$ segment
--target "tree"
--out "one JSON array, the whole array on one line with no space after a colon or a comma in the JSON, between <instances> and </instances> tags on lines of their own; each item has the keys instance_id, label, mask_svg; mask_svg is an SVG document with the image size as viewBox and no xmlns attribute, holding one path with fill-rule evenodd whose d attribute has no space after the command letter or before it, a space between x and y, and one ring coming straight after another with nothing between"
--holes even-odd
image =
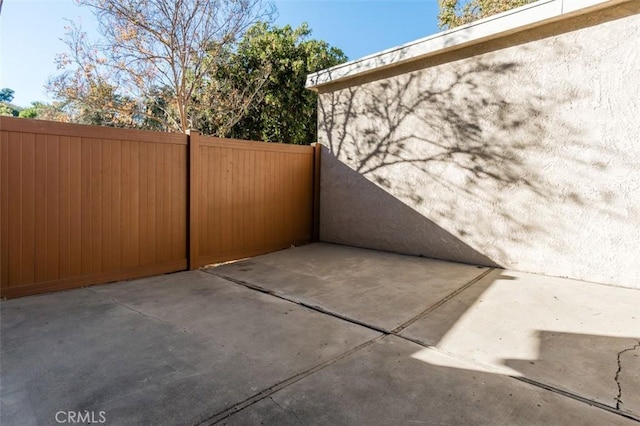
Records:
<instances>
[{"instance_id":1,"label":"tree","mask_svg":"<svg viewBox=\"0 0 640 426\"><path fill-rule=\"evenodd\" d=\"M218 52L215 57L211 57L217 64L209 75L202 80L202 84L194 91L193 108L194 127L205 134L223 137L228 137L238 121L244 118L250 109L264 97L264 87L272 71L272 65L266 61L259 59L250 64L245 64L239 68L237 48L232 49L228 48Z\"/></svg>"},{"instance_id":2,"label":"tree","mask_svg":"<svg viewBox=\"0 0 640 426\"><path fill-rule=\"evenodd\" d=\"M34 119L38 118L39 112L38 106L33 103L32 102L32 106L24 109L20 111L18 116L21 118L25 118Z\"/></svg>"},{"instance_id":3,"label":"tree","mask_svg":"<svg viewBox=\"0 0 640 426\"><path fill-rule=\"evenodd\" d=\"M246 75L265 66L269 67L268 77L261 91L248 108L246 114L224 136L299 144L308 144L317 140L317 95L305 89L306 78L308 74L345 62L347 58L341 50L330 46L324 41L310 39L311 31L306 23L294 29L288 25L281 27L274 26L261 22L250 28L225 66L219 69L219 79L237 86L247 79Z\"/></svg>"},{"instance_id":4,"label":"tree","mask_svg":"<svg viewBox=\"0 0 640 426\"><path fill-rule=\"evenodd\" d=\"M4 89L0 89L0 102L4 102L9 103L14 99L14 95L15 91L9 88L2 88Z\"/></svg>"},{"instance_id":5,"label":"tree","mask_svg":"<svg viewBox=\"0 0 640 426\"><path fill-rule=\"evenodd\" d=\"M172 98L172 88L166 87L152 87L150 91L145 96L142 103L144 114L141 114L142 120L139 127L146 130L167 131L171 130L165 123L171 123L172 108L168 101Z\"/></svg>"},{"instance_id":6,"label":"tree","mask_svg":"<svg viewBox=\"0 0 640 426\"><path fill-rule=\"evenodd\" d=\"M463 1L461 5L459 0L439 0L440 11L438 17L440 28L449 29L472 22L476 20L534 2L535 0L469 0Z\"/></svg>"},{"instance_id":7,"label":"tree","mask_svg":"<svg viewBox=\"0 0 640 426\"><path fill-rule=\"evenodd\" d=\"M98 19L98 30L102 37L100 43L90 43L81 28L73 24L68 27L65 40L69 52L58 56L57 65L63 72L49 82L48 89L78 117L92 111L88 118L109 124L142 127L153 122L156 126L184 133L190 128L194 111L191 107L196 92L214 72L219 62L214 60L220 53L231 48L248 27L259 19L271 17L274 8L264 0L75 0L80 4L91 8Z\"/></svg>"},{"instance_id":8,"label":"tree","mask_svg":"<svg viewBox=\"0 0 640 426\"><path fill-rule=\"evenodd\" d=\"M32 103L30 107L24 108L19 112L19 117L24 118L47 120L52 121L68 122L71 120L63 110L63 105L56 103L51 104L37 101Z\"/></svg>"},{"instance_id":9,"label":"tree","mask_svg":"<svg viewBox=\"0 0 640 426\"><path fill-rule=\"evenodd\" d=\"M13 106L13 105L6 103L2 102L4 103L0 103L0 116L18 116L19 112L20 111Z\"/></svg>"},{"instance_id":10,"label":"tree","mask_svg":"<svg viewBox=\"0 0 640 426\"><path fill-rule=\"evenodd\" d=\"M14 98L14 90L8 88L0 89L0 115L5 116L19 116L20 108L10 103Z\"/></svg>"}]
</instances>

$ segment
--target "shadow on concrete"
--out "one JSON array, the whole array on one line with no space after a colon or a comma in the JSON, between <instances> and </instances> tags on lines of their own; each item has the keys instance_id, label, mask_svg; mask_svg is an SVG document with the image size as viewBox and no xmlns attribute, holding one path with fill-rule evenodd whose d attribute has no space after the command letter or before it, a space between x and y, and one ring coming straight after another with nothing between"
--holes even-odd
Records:
<instances>
[{"instance_id":1,"label":"shadow on concrete","mask_svg":"<svg viewBox=\"0 0 640 426\"><path fill-rule=\"evenodd\" d=\"M494 270L481 280L435 309L401 332L402 336L423 344L426 348L415 353L411 357L429 364L457 369L470 370L514 377L525 382L580 401L599 406L604 409L640 421L640 399L635 390L640 388L640 324L637 309L640 293L636 290L510 271Z\"/></svg>"},{"instance_id":2,"label":"shadow on concrete","mask_svg":"<svg viewBox=\"0 0 640 426\"><path fill-rule=\"evenodd\" d=\"M524 377L571 392L578 393L582 396L608 405L614 408L632 413L634 408L636 415L640 416L640 407L637 390L640 385L640 374L633 374L633 369L638 367L638 362L625 366L621 356L636 349L636 358L640 353L640 336L627 338L599 335L540 330L536 334L539 346L537 358L529 360L517 359L506 359L503 364L520 372ZM622 381L629 381L624 387Z\"/></svg>"},{"instance_id":3,"label":"shadow on concrete","mask_svg":"<svg viewBox=\"0 0 640 426\"><path fill-rule=\"evenodd\" d=\"M351 425L373 424L388 425L572 425L576 424L597 426L605 424L632 425L633 421L549 391L506 377L485 372L456 369L421 363L410 356L420 346L388 335L359 351L357 356L347 357L312 375L233 415L224 421L225 425L265 424L290 425L322 424Z\"/></svg>"}]
</instances>

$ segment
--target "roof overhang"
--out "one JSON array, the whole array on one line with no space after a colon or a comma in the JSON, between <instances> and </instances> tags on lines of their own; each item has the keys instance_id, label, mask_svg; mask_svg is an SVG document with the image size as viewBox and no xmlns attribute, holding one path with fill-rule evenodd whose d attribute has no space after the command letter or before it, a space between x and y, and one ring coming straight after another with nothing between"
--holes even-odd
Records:
<instances>
[{"instance_id":1,"label":"roof overhang","mask_svg":"<svg viewBox=\"0 0 640 426\"><path fill-rule=\"evenodd\" d=\"M384 69L463 48L567 18L591 12L634 0L542 0L517 8L476 21L469 24L438 33L406 44L376 53L308 75L306 82L306 89L318 91L320 87L330 85Z\"/></svg>"}]
</instances>

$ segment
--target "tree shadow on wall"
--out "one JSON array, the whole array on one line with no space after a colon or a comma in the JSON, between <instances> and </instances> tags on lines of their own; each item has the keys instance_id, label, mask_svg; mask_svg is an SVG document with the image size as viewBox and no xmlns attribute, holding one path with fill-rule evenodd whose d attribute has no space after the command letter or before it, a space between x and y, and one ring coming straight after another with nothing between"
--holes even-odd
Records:
<instances>
[{"instance_id":1,"label":"tree shadow on wall","mask_svg":"<svg viewBox=\"0 0 640 426\"><path fill-rule=\"evenodd\" d=\"M505 264L513 268L508 247L536 245L554 246L557 229L568 223L551 209L556 204L583 206L587 202L570 175L553 177L549 172L559 164L574 170L576 176L589 174L595 180L608 166L599 160L607 155L605 147L586 143L580 126L559 120L557 113L579 99L582 94L540 86L517 61L499 61L496 55L487 59L479 55L477 59L454 61L436 71L414 71L377 80L371 77L365 83L319 95L319 132L329 151L323 160L334 157L358 174L375 184L428 221L430 228L437 226L484 257L483 265ZM412 253L471 263L477 262L477 256L450 258L446 255L434 256L428 244L416 245ZM338 242L334 234L327 241L358 245L354 230L348 230ZM325 237L334 231L326 227L327 220L337 221L324 208L321 217ZM388 219L399 223L406 222L406 210L402 210ZM550 139L563 145L565 149L549 150ZM362 210L355 205L350 214L365 216ZM562 233L576 230L563 228ZM378 225L388 227L389 221ZM609 192L601 197L612 197ZM332 215L341 214L332 209Z\"/></svg>"},{"instance_id":2,"label":"tree shadow on wall","mask_svg":"<svg viewBox=\"0 0 640 426\"><path fill-rule=\"evenodd\" d=\"M349 167L323 148L322 159L322 181L321 196L321 240L341 244L439 259L492 267L501 267L499 265L394 196ZM327 211L326 206L340 206L340 211ZM352 197L352 193L357 193L358 197ZM366 215L357 213L366 211Z\"/></svg>"}]
</instances>

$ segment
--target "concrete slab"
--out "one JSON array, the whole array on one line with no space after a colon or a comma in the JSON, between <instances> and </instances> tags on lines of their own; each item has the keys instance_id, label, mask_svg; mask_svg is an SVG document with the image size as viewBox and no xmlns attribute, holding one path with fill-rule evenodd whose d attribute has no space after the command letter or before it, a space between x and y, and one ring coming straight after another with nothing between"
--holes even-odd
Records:
<instances>
[{"instance_id":1,"label":"concrete slab","mask_svg":"<svg viewBox=\"0 0 640 426\"><path fill-rule=\"evenodd\" d=\"M507 375L524 377L630 413L640 418L637 396L640 385L637 348L640 343L640 291L577 281L501 270L496 270L460 294L440 306L404 330L401 335L432 346L459 359L467 360L477 365L477 369ZM442 360L431 358L429 353L424 353L421 359L438 365L447 366Z\"/></svg>"},{"instance_id":2,"label":"concrete slab","mask_svg":"<svg viewBox=\"0 0 640 426\"><path fill-rule=\"evenodd\" d=\"M211 273L242 281L294 300L298 300L388 331L392 330L459 289L485 272L488 268L454 263L331 244L317 243L294 248L208 269Z\"/></svg>"},{"instance_id":3,"label":"concrete slab","mask_svg":"<svg viewBox=\"0 0 640 426\"><path fill-rule=\"evenodd\" d=\"M618 357L618 371L617 373L619 386L618 390L619 392L617 397L619 409L624 412L633 414L639 417L640 410L640 342L632 347L619 352Z\"/></svg>"},{"instance_id":4,"label":"concrete slab","mask_svg":"<svg viewBox=\"0 0 640 426\"><path fill-rule=\"evenodd\" d=\"M577 401L504 376L462 369L431 365L414 358L415 354L425 350L421 346L393 336L388 336L309 377L286 388L224 420L221 424L234 425L260 424L273 425L292 425L296 424L315 425L360 425L364 424L393 425L427 424L432 425L615 425L638 424L631 420Z\"/></svg>"},{"instance_id":5,"label":"concrete slab","mask_svg":"<svg viewBox=\"0 0 640 426\"><path fill-rule=\"evenodd\" d=\"M55 424L55 416L59 411L92 412L100 420L99 413L103 411L108 424L150 424L159 425L196 424L240 401L346 351L376 336L375 332L258 292L246 289L203 272L195 271L6 301L1 304L1 342L2 378L0 423L4 425L30 425Z\"/></svg>"},{"instance_id":6,"label":"concrete slab","mask_svg":"<svg viewBox=\"0 0 640 426\"><path fill-rule=\"evenodd\" d=\"M105 413L106 424L211 424L222 419L230 424L508 424L626 424L640 418L637 391L640 386L640 326L636 307L640 305L640 291L457 264L326 244L313 244L215 268L6 301L0 304L2 381L0 385L0 424L53 424L57 412ZM387 337L366 327L236 284L211 273L223 275L357 321L394 331Z\"/></svg>"}]
</instances>

